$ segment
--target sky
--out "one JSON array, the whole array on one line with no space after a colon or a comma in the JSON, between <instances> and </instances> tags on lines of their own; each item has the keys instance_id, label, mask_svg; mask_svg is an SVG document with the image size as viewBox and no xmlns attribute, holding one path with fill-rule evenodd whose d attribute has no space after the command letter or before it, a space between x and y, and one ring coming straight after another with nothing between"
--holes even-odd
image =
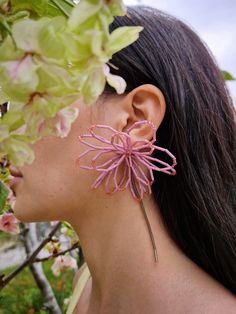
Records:
<instances>
[{"instance_id":1,"label":"sky","mask_svg":"<svg viewBox=\"0 0 236 314\"><path fill-rule=\"evenodd\" d=\"M191 27L209 47L215 57L220 69L228 71L236 78L236 0L155 0L124 0L125 5L131 5L142 4L152 6L171 14L180 19ZM227 82L227 83L234 101L236 105L236 81Z\"/></svg>"}]
</instances>

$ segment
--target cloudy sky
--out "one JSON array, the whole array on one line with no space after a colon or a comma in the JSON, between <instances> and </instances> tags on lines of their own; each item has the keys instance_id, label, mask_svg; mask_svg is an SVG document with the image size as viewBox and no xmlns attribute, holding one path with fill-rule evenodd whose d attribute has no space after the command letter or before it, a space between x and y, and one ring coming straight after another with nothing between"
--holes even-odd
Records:
<instances>
[{"instance_id":1,"label":"cloudy sky","mask_svg":"<svg viewBox=\"0 0 236 314\"><path fill-rule=\"evenodd\" d=\"M226 70L233 74L236 78L236 0L230 0L171 0L123 0L126 5L144 4L152 6L171 14L179 18L192 27L209 47L214 55L221 69ZM236 103L236 81L227 83L229 87L235 103Z\"/></svg>"}]
</instances>

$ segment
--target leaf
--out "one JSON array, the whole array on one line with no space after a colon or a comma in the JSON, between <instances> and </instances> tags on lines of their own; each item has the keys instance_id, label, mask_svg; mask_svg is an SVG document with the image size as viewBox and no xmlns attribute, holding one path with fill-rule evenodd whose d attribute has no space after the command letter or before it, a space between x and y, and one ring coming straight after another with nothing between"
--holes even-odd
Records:
<instances>
[{"instance_id":1,"label":"leaf","mask_svg":"<svg viewBox=\"0 0 236 314\"><path fill-rule=\"evenodd\" d=\"M223 70L222 72L225 80L227 81L231 81L236 80L236 79L235 76L234 78L232 74L227 71L225 71Z\"/></svg>"},{"instance_id":2,"label":"leaf","mask_svg":"<svg viewBox=\"0 0 236 314\"><path fill-rule=\"evenodd\" d=\"M7 21L4 15L0 14L0 37L3 38L8 34L11 34L11 30L10 26Z\"/></svg>"},{"instance_id":3,"label":"leaf","mask_svg":"<svg viewBox=\"0 0 236 314\"><path fill-rule=\"evenodd\" d=\"M0 62L4 61L8 61L16 59L19 59L23 57L24 53L22 50L17 49L13 41L11 36L8 35L0 45Z\"/></svg>"},{"instance_id":4,"label":"leaf","mask_svg":"<svg viewBox=\"0 0 236 314\"><path fill-rule=\"evenodd\" d=\"M111 58L113 54L117 52L131 44L138 39L139 35L139 32L143 30L143 26L124 26L116 29L112 32L106 45L105 49L108 54Z\"/></svg>"},{"instance_id":5,"label":"leaf","mask_svg":"<svg viewBox=\"0 0 236 314\"><path fill-rule=\"evenodd\" d=\"M77 77L74 77L70 71L61 66L54 64L50 62L45 62L43 63L39 60L34 59L38 66L37 75L38 73L39 82L37 87L37 91L42 92L42 93L46 91L53 96L64 96L76 91L78 84Z\"/></svg>"},{"instance_id":6,"label":"leaf","mask_svg":"<svg viewBox=\"0 0 236 314\"><path fill-rule=\"evenodd\" d=\"M122 16L126 14L127 12L127 10L123 2L124 1L118 0L114 0L109 2L108 1L108 6L110 10L112 15L115 16Z\"/></svg>"},{"instance_id":7,"label":"leaf","mask_svg":"<svg viewBox=\"0 0 236 314\"><path fill-rule=\"evenodd\" d=\"M9 190L5 185L4 183L0 181L0 210L2 210L4 208L7 198L9 194Z\"/></svg>"},{"instance_id":8,"label":"leaf","mask_svg":"<svg viewBox=\"0 0 236 314\"><path fill-rule=\"evenodd\" d=\"M113 54L127 46L138 38L138 33L144 28L140 27L124 27L116 30L110 35L109 30L109 25L114 19L114 15L124 15L126 10L122 0L82 0L75 7L71 0L9 0L11 5L6 15L2 14L2 21L0 18L0 34L1 38L0 49L0 98L3 102L10 101L12 109L0 121L0 152L7 154L13 164L20 165L34 161L33 153L28 146L28 142L37 141L43 136L54 134L65 137L70 128L71 122L75 117L75 112L66 108L80 97L84 99L85 104L92 104L103 91L105 86L106 82L115 88L118 94L125 90L125 81L120 77L107 72L103 73L103 65L109 61Z\"/></svg>"},{"instance_id":9,"label":"leaf","mask_svg":"<svg viewBox=\"0 0 236 314\"><path fill-rule=\"evenodd\" d=\"M39 16L38 17L47 15L48 9L48 0L23 0L25 1L19 0L11 0L12 13L16 13L20 11L28 11L31 15L31 17ZM57 14L59 13L58 11Z\"/></svg>"},{"instance_id":10,"label":"leaf","mask_svg":"<svg viewBox=\"0 0 236 314\"><path fill-rule=\"evenodd\" d=\"M48 18L44 18L38 21L36 21L27 18L19 21L15 22L12 27L12 35L16 44L16 46L24 51L29 52L35 52L40 53L39 44L39 34L43 26L49 22L51 20Z\"/></svg>"},{"instance_id":11,"label":"leaf","mask_svg":"<svg viewBox=\"0 0 236 314\"><path fill-rule=\"evenodd\" d=\"M10 109L7 113L5 113L2 119L2 123L10 126L9 129L10 132L14 130L19 128L24 122L23 116L21 111L15 111L14 109Z\"/></svg>"},{"instance_id":12,"label":"leaf","mask_svg":"<svg viewBox=\"0 0 236 314\"><path fill-rule=\"evenodd\" d=\"M21 102L27 102L30 94L34 92L38 84L38 78L36 70L38 66L34 63L32 57L29 55L22 60L2 62L0 62L0 80L2 89L4 93L10 96L9 101L13 100Z\"/></svg>"},{"instance_id":13,"label":"leaf","mask_svg":"<svg viewBox=\"0 0 236 314\"><path fill-rule=\"evenodd\" d=\"M0 121L1 122L0 125L0 142L8 138L10 134L9 133L9 129L8 125L2 123L2 121Z\"/></svg>"},{"instance_id":14,"label":"leaf","mask_svg":"<svg viewBox=\"0 0 236 314\"><path fill-rule=\"evenodd\" d=\"M93 103L102 92L104 89L106 81L103 71L102 66L91 73L89 75L85 83L82 88L82 91L83 99L86 104L90 104ZM93 82L93 84L90 83Z\"/></svg>"},{"instance_id":15,"label":"leaf","mask_svg":"<svg viewBox=\"0 0 236 314\"><path fill-rule=\"evenodd\" d=\"M91 49L93 54L99 56L102 52L103 34L99 29L98 25L97 23L92 31L91 29Z\"/></svg>"},{"instance_id":16,"label":"leaf","mask_svg":"<svg viewBox=\"0 0 236 314\"><path fill-rule=\"evenodd\" d=\"M25 143L21 141L16 139L12 136L8 139L8 140L1 143L1 148L0 150L7 153L13 165L20 167L24 165L26 163L31 164L33 161L35 157L33 150Z\"/></svg>"},{"instance_id":17,"label":"leaf","mask_svg":"<svg viewBox=\"0 0 236 314\"><path fill-rule=\"evenodd\" d=\"M83 23L90 18L95 16L99 11L102 7L102 2L100 1L96 1L96 3L91 3L90 1L86 1L82 0L80 3L73 8L71 15L68 21L69 29L71 30L75 30Z\"/></svg>"},{"instance_id":18,"label":"leaf","mask_svg":"<svg viewBox=\"0 0 236 314\"><path fill-rule=\"evenodd\" d=\"M52 19L41 28L38 35L38 41L39 49L41 53L45 58L58 59L64 59L65 51L65 47L60 36L60 33L64 31L66 26L66 20L64 17L60 16L61 17L55 17Z\"/></svg>"},{"instance_id":19,"label":"leaf","mask_svg":"<svg viewBox=\"0 0 236 314\"><path fill-rule=\"evenodd\" d=\"M3 183L7 182L8 184L9 180L10 172L8 168L6 167L1 167L0 176L0 181L2 181L2 183Z\"/></svg>"},{"instance_id":20,"label":"leaf","mask_svg":"<svg viewBox=\"0 0 236 314\"><path fill-rule=\"evenodd\" d=\"M30 14L28 11L21 11L17 12L14 14L9 15L6 19L7 21L8 22L13 23L17 21L18 19L25 18L29 18Z\"/></svg>"},{"instance_id":21,"label":"leaf","mask_svg":"<svg viewBox=\"0 0 236 314\"><path fill-rule=\"evenodd\" d=\"M72 9L74 6L73 2L71 2L67 0L50 0L50 2L56 6L61 12L62 13L67 17L69 17L71 13Z\"/></svg>"},{"instance_id":22,"label":"leaf","mask_svg":"<svg viewBox=\"0 0 236 314\"><path fill-rule=\"evenodd\" d=\"M2 104L8 102L9 98L10 97L3 92L1 86L0 88L0 104Z\"/></svg>"}]
</instances>

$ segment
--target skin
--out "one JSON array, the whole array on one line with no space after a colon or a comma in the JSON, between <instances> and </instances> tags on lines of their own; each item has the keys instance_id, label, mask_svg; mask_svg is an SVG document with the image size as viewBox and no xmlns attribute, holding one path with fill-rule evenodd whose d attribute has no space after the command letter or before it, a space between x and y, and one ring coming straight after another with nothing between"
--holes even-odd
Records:
<instances>
[{"instance_id":1,"label":"skin","mask_svg":"<svg viewBox=\"0 0 236 314\"><path fill-rule=\"evenodd\" d=\"M149 84L139 86L127 94L109 96L92 106L85 106L80 100L74 104L80 111L78 118L73 124L69 135L64 139L53 136L49 136L32 145L36 157L33 163L19 168L23 175L22 180L16 189L16 201L14 209L15 216L23 222L63 220L68 221L73 227L80 239L84 255L92 277L86 287L77 308L79 314L102 314L133 313L137 314L174 313L236 313L236 303L233 295L194 263L180 250L170 238L164 227L158 208L151 195L145 197L144 204L152 227L159 258L158 262L154 264L154 256L149 234L142 212L138 203L131 195L129 189L110 196L106 195L102 186L91 192L90 186L98 175L96 171L80 169L75 162L77 158L88 147L78 141L79 135L88 133L87 128L93 124L107 124L120 131L126 131L134 122L145 119L153 122L157 130L164 117L166 109L165 99L159 88ZM151 140L151 132L149 127L143 127L130 132L132 140L143 139ZM83 158L83 164L88 164L93 154ZM102 136L108 135L101 131Z\"/></svg>"}]
</instances>

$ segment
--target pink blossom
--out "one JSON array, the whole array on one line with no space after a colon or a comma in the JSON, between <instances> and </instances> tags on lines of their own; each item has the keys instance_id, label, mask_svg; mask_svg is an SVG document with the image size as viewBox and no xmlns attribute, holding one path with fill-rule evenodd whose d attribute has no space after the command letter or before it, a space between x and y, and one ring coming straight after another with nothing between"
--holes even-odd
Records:
<instances>
[{"instance_id":1,"label":"pink blossom","mask_svg":"<svg viewBox=\"0 0 236 314\"><path fill-rule=\"evenodd\" d=\"M54 262L51 268L52 271L55 276L59 276L60 275L60 271L64 269L75 268L77 268L77 264L75 258L74 258L69 255L61 255L57 257L56 257Z\"/></svg>"},{"instance_id":2,"label":"pink blossom","mask_svg":"<svg viewBox=\"0 0 236 314\"><path fill-rule=\"evenodd\" d=\"M18 219L15 217L13 213L2 213L4 214L0 215L0 230L4 231L5 232L13 234L17 234L20 232L19 223Z\"/></svg>"}]
</instances>

